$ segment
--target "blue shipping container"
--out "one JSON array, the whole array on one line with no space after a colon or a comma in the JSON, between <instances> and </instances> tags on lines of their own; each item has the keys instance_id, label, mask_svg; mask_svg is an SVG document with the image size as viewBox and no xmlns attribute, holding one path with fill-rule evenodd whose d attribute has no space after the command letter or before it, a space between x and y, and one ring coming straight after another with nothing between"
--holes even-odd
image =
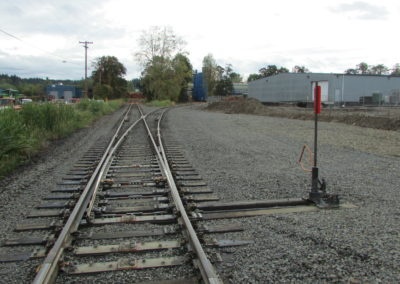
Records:
<instances>
[{"instance_id":1,"label":"blue shipping container","mask_svg":"<svg viewBox=\"0 0 400 284\"><path fill-rule=\"evenodd\" d=\"M193 88L192 97L194 101L206 101L207 99L207 95L204 89L203 80L203 73L196 73L194 74L193 83Z\"/></svg>"}]
</instances>

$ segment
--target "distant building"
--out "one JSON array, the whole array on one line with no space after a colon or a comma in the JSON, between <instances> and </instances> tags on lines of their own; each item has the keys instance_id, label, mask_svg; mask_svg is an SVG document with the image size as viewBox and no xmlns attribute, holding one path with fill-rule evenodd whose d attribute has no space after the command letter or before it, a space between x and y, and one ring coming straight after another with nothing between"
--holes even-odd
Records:
<instances>
[{"instance_id":1,"label":"distant building","mask_svg":"<svg viewBox=\"0 0 400 284\"><path fill-rule=\"evenodd\" d=\"M399 101L400 85L400 77L381 75L360 75L338 74L316 73L281 73L276 75L259 79L248 83L248 96L259 100L264 103L281 103L313 102L312 91L316 81L322 87L322 101L326 104L372 104L395 103Z\"/></svg>"},{"instance_id":2,"label":"distant building","mask_svg":"<svg viewBox=\"0 0 400 284\"><path fill-rule=\"evenodd\" d=\"M233 94L231 95L247 95L248 93L248 83L233 83Z\"/></svg>"},{"instance_id":3,"label":"distant building","mask_svg":"<svg viewBox=\"0 0 400 284\"><path fill-rule=\"evenodd\" d=\"M8 88L10 89L0 89L0 97L8 96L9 97L13 97L19 94L19 91L14 89Z\"/></svg>"},{"instance_id":4,"label":"distant building","mask_svg":"<svg viewBox=\"0 0 400 284\"><path fill-rule=\"evenodd\" d=\"M69 101L74 98L81 98L82 96L82 89L78 87L74 86L70 86L59 84L55 85L50 85L46 87L46 94L49 99L62 100Z\"/></svg>"}]
</instances>

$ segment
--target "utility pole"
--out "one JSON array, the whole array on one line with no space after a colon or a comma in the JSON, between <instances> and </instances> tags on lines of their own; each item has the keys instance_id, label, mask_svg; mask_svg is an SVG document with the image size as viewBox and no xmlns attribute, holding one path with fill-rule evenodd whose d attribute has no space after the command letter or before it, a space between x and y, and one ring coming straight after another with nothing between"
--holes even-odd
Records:
<instances>
[{"instance_id":1,"label":"utility pole","mask_svg":"<svg viewBox=\"0 0 400 284\"><path fill-rule=\"evenodd\" d=\"M84 90L84 97L88 98L88 94L87 77L87 54L88 44L93 44L93 42L86 41L82 42L81 41L78 43L83 44L84 44L85 52L85 73Z\"/></svg>"}]
</instances>

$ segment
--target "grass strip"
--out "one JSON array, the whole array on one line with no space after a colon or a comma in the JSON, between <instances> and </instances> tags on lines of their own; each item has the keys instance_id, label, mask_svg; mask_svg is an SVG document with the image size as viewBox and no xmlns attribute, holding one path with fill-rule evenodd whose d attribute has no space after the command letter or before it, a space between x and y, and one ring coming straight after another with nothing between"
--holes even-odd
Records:
<instances>
[{"instance_id":1,"label":"grass strip","mask_svg":"<svg viewBox=\"0 0 400 284\"><path fill-rule=\"evenodd\" d=\"M76 104L35 103L24 105L22 109L18 111L11 109L4 109L0 110L0 180L15 169L18 166L29 162L33 156L37 154L49 141L65 137L80 128L87 126L96 119L102 116L110 113L116 110L123 104L123 100L118 100L106 102L89 100L83 100Z\"/></svg>"}]
</instances>

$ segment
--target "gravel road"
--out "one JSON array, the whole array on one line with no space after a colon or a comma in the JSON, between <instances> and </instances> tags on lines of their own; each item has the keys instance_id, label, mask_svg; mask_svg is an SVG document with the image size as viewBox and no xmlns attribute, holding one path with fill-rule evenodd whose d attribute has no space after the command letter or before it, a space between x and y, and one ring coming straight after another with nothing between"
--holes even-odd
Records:
<instances>
[{"instance_id":1,"label":"gravel road","mask_svg":"<svg viewBox=\"0 0 400 284\"><path fill-rule=\"evenodd\" d=\"M236 219L229 222L243 224L246 231L226 236L255 241L249 246L226 250L223 254L231 260L218 266L223 277L228 283L262 283L275 282L314 283L318 282L359 283L400 283L400 210L398 204L400 197L400 132L363 128L336 123L319 123L319 159L320 175L328 181L328 191L339 194L342 201L356 205L356 209L322 210L318 212L297 213ZM303 144L313 145L313 122L261 116L217 113L205 111L203 105L183 108L176 108L167 114L170 133L167 137L175 140L184 147L187 157L222 201L287 198L307 196L311 177L301 169L297 162Z\"/></svg>"},{"instance_id":2,"label":"gravel road","mask_svg":"<svg viewBox=\"0 0 400 284\"><path fill-rule=\"evenodd\" d=\"M336 123L320 123L319 174L327 180L329 191L340 194L341 201L357 205L355 209L322 210L317 212L297 213L215 221L222 224L231 223L244 225L245 232L226 234L226 238L253 240L253 245L221 250L222 257L227 260L217 266L226 283L266 283L270 282L293 283L400 283L400 244L399 240L400 210L398 205L400 177L400 132L368 129ZM304 172L296 162L303 144L312 146L313 122L261 116L217 113L205 111L203 105L174 108L167 114L167 125L170 131L165 138L176 141L185 151L186 156L222 201L265 199L307 196L310 180L309 174ZM26 208L34 208L41 200L94 142L107 134L116 122L121 111L103 118L88 128L79 131L70 137L52 145L34 163L2 182L0 192L0 240L16 236L12 231L16 224L25 220ZM0 283L30 283L34 274L34 262L0 264Z\"/></svg>"}]
</instances>

